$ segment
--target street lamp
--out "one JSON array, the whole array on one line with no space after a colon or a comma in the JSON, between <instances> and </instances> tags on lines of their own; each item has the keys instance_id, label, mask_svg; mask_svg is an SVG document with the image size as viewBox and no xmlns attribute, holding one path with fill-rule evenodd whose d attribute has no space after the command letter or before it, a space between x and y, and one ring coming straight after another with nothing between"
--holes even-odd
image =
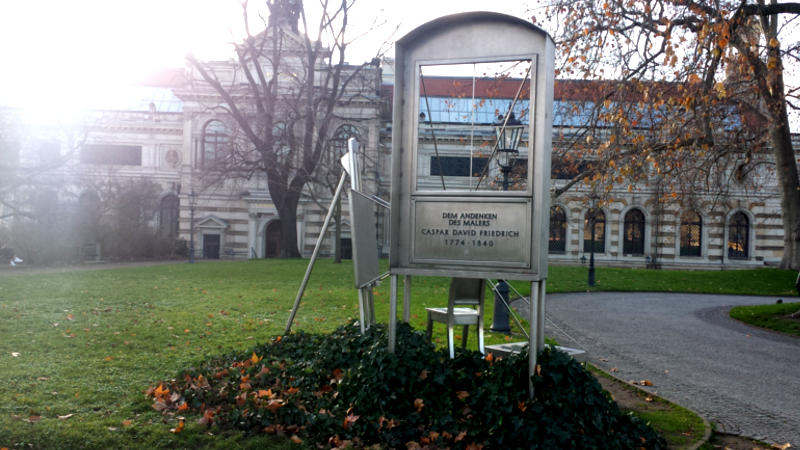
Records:
<instances>
[{"instance_id":1,"label":"street lamp","mask_svg":"<svg viewBox=\"0 0 800 450\"><path fill-rule=\"evenodd\" d=\"M520 121L516 119L515 115L512 111L506 121L502 115L500 115L494 125L498 144L496 152L497 156L498 164L503 175L503 191L507 191L509 187L509 176L515 165L517 157L519 153L518 149L521 139L524 127Z\"/></svg>"},{"instance_id":2,"label":"street lamp","mask_svg":"<svg viewBox=\"0 0 800 450\"><path fill-rule=\"evenodd\" d=\"M195 263L194 234L194 221L195 207L197 202L198 194L192 189L188 196L190 208L191 215L190 224L190 234L189 263Z\"/></svg>"},{"instance_id":3,"label":"street lamp","mask_svg":"<svg viewBox=\"0 0 800 450\"><path fill-rule=\"evenodd\" d=\"M595 287L595 266L594 262L595 240L596 226L597 204L598 198L596 194L590 194L590 203L591 207L590 212L590 226L591 236L590 259L588 275L588 286Z\"/></svg>"},{"instance_id":4,"label":"street lamp","mask_svg":"<svg viewBox=\"0 0 800 450\"><path fill-rule=\"evenodd\" d=\"M514 113L510 111L507 121L501 114L494 125L498 143L496 151L498 164L503 175L503 191L509 191L509 176L512 171L519 153L518 149L524 128L523 124L516 118ZM496 289L494 303L494 311L491 329L494 332L510 334L511 330L508 310L510 289L505 280L499 280Z\"/></svg>"}]
</instances>

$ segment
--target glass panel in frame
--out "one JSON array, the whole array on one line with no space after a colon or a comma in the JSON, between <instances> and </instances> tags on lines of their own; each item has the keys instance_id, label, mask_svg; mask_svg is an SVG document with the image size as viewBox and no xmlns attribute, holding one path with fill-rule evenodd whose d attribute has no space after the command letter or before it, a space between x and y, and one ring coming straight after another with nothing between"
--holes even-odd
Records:
<instances>
[{"instance_id":1,"label":"glass panel in frame","mask_svg":"<svg viewBox=\"0 0 800 450\"><path fill-rule=\"evenodd\" d=\"M438 192L500 191L505 190L527 192L529 184L528 157L528 130L530 122L530 60L500 62L434 65L420 65L418 85L418 102L416 180L416 190ZM506 134L518 132L522 135L517 149L510 149L505 145L498 145L498 133L504 123Z\"/></svg>"}]
</instances>

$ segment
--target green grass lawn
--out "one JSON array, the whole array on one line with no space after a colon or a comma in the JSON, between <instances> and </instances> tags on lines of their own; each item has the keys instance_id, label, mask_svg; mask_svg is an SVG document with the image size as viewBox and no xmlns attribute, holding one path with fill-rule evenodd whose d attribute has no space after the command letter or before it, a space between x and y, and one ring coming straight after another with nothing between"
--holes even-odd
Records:
<instances>
[{"instance_id":1,"label":"green grass lawn","mask_svg":"<svg viewBox=\"0 0 800 450\"><path fill-rule=\"evenodd\" d=\"M730 316L733 318L752 325L797 336L800 336L800 320L786 318L785 316L800 311L800 302L753 306L740 306L731 309Z\"/></svg>"},{"instance_id":2,"label":"green grass lawn","mask_svg":"<svg viewBox=\"0 0 800 450\"><path fill-rule=\"evenodd\" d=\"M206 434L189 417L185 432L173 435L174 418L165 423L141 392L154 382L174 376L180 370L211 356L235 349L245 349L282 332L308 260L257 260L242 262L183 264L125 269L0 277L0 447L16 448L33 444L33 448L264 448L300 448L281 439L261 437L244 439L235 433L225 439ZM598 289L701 292L776 295L785 295L794 282L794 273L774 270L715 272L680 272L597 269ZM329 260L320 260L312 276L293 329L314 332L328 332L358 314L351 264L335 265ZM418 328L425 327L425 307L446 305L448 280L417 277L413 283L411 323ZM548 292L585 290L586 268L551 267ZM388 320L388 281L374 291L379 321ZM505 342L505 336L488 333L487 344ZM444 326L436 328L435 338L444 341ZM516 283L524 294L530 290L526 283ZM487 302L487 318L491 318L492 301Z\"/></svg>"}]
</instances>

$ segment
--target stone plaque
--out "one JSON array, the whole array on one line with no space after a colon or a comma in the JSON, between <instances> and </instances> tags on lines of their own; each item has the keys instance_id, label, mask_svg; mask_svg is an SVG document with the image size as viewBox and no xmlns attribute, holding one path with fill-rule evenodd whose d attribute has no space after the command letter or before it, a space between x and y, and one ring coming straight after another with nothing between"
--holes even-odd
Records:
<instances>
[{"instance_id":1,"label":"stone plaque","mask_svg":"<svg viewBox=\"0 0 800 450\"><path fill-rule=\"evenodd\" d=\"M515 200L509 199L471 199L467 200L441 199L414 199L413 238L413 263L443 263L471 266L511 267L530 268L530 233L531 201L526 199Z\"/></svg>"}]
</instances>

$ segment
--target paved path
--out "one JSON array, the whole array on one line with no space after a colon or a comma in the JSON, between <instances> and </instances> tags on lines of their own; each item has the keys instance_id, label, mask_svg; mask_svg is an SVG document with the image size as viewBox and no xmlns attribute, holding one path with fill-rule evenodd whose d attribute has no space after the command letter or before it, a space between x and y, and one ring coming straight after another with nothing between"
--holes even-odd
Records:
<instances>
[{"instance_id":1,"label":"paved path","mask_svg":"<svg viewBox=\"0 0 800 450\"><path fill-rule=\"evenodd\" d=\"M591 361L607 370L616 368L618 377L628 380L649 380L655 384L649 389L667 398L701 413L725 432L742 435L771 443L791 443L793 447L800 447L800 339L753 328L729 318L728 312L732 306L776 303L777 297L759 297L650 293L594 293L556 294L547 296L546 315L554 324L548 324L547 334L567 346L576 345L552 325L565 331L587 350Z\"/></svg>"}]
</instances>

